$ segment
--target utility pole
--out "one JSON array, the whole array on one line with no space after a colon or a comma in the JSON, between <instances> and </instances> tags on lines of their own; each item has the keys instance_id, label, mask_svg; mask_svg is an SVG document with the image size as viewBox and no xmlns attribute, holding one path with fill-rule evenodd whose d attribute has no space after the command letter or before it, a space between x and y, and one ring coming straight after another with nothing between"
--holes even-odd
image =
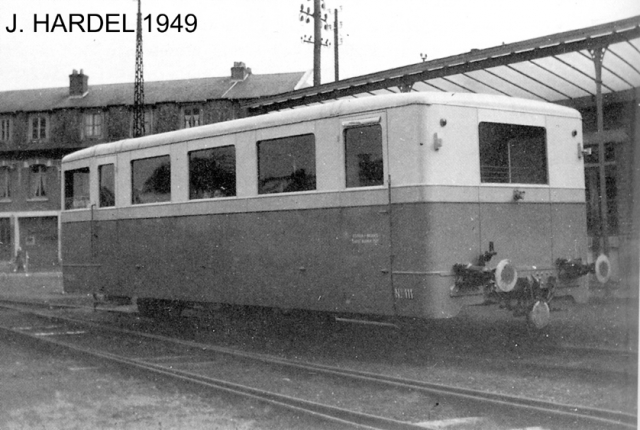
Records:
<instances>
[{"instance_id":1,"label":"utility pole","mask_svg":"<svg viewBox=\"0 0 640 430\"><path fill-rule=\"evenodd\" d=\"M314 14L313 12L314 25L314 86L319 86L321 83L321 42L322 44L321 35L321 15L320 8L321 0L314 0Z\"/></svg>"},{"instance_id":2,"label":"utility pole","mask_svg":"<svg viewBox=\"0 0 640 430\"><path fill-rule=\"evenodd\" d=\"M339 81L339 43L340 45L339 36L339 26L338 9L335 9L334 12L334 65L335 75L334 77L336 82Z\"/></svg>"},{"instance_id":3,"label":"utility pole","mask_svg":"<svg viewBox=\"0 0 640 430\"><path fill-rule=\"evenodd\" d=\"M328 30L331 28L331 24L326 24L328 18L327 14L323 14L322 12L325 7L324 0L313 0L313 11L301 5L300 14L300 21L306 21L308 24L312 18L314 22L314 29L313 36L304 36L300 39L305 43L313 43L314 47L314 67L313 71L314 79L314 86L317 86L321 84L321 47L330 45L329 39L323 41L321 33L323 29Z\"/></svg>"},{"instance_id":4,"label":"utility pole","mask_svg":"<svg viewBox=\"0 0 640 430\"><path fill-rule=\"evenodd\" d=\"M137 137L145 135L144 113L144 90L143 67L142 33L141 0L138 0L137 26L136 39L136 55L135 74L134 93L133 116L133 136Z\"/></svg>"}]
</instances>

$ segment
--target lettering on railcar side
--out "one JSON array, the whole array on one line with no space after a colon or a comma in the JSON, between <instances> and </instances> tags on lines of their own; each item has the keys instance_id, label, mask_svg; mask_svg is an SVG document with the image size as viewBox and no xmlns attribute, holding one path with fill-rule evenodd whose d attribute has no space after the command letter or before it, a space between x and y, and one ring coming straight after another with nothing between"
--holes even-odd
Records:
<instances>
[{"instance_id":1,"label":"lettering on railcar side","mask_svg":"<svg viewBox=\"0 0 640 430\"><path fill-rule=\"evenodd\" d=\"M397 299L405 299L412 300L414 299L413 290L414 289L408 288L394 288L394 292L396 300Z\"/></svg>"},{"instance_id":2,"label":"lettering on railcar side","mask_svg":"<svg viewBox=\"0 0 640 430\"><path fill-rule=\"evenodd\" d=\"M369 244L376 245L380 242L380 237L379 233L353 233L351 236L351 242L354 244Z\"/></svg>"}]
</instances>

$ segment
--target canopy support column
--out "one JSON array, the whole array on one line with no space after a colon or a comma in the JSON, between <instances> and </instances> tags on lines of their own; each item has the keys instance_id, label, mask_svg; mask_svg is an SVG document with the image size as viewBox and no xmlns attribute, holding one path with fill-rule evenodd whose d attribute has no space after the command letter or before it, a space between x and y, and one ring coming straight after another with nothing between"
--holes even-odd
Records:
<instances>
[{"instance_id":1,"label":"canopy support column","mask_svg":"<svg viewBox=\"0 0 640 430\"><path fill-rule=\"evenodd\" d=\"M610 249L609 244L608 221L608 206L606 184L605 157L604 126L603 101L602 88L602 65L607 46L601 46L590 50L591 55L594 63L596 77L595 81L596 85L597 130L596 137L598 145L599 179L600 217L600 249L604 254L608 255Z\"/></svg>"}]
</instances>

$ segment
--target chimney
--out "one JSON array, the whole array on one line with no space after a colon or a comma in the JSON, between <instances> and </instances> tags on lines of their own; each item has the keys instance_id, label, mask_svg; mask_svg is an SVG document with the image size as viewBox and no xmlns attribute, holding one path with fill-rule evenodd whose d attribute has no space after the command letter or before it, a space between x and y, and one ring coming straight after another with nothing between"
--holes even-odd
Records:
<instances>
[{"instance_id":1,"label":"chimney","mask_svg":"<svg viewBox=\"0 0 640 430\"><path fill-rule=\"evenodd\" d=\"M81 97L85 95L88 91L88 76L84 74L82 68L79 73L74 69L71 75L69 75L70 82L69 91L69 95L72 97Z\"/></svg>"},{"instance_id":2,"label":"chimney","mask_svg":"<svg viewBox=\"0 0 640 430\"><path fill-rule=\"evenodd\" d=\"M251 75L251 69L247 67L244 62L234 62L234 66L231 69L231 76L232 80L237 81L241 81L245 80L247 76Z\"/></svg>"}]
</instances>

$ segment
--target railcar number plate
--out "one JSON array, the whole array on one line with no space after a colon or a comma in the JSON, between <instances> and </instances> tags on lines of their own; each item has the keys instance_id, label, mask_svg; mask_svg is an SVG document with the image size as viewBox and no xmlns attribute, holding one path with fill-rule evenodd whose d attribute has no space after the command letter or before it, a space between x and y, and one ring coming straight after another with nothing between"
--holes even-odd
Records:
<instances>
[{"instance_id":1,"label":"railcar number plate","mask_svg":"<svg viewBox=\"0 0 640 430\"><path fill-rule=\"evenodd\" d=\"M414 289L400 288L395 288L395 298L398 299L407 299L412 300L414 299L413 290Z\"/></svg>"}]
</instances>

